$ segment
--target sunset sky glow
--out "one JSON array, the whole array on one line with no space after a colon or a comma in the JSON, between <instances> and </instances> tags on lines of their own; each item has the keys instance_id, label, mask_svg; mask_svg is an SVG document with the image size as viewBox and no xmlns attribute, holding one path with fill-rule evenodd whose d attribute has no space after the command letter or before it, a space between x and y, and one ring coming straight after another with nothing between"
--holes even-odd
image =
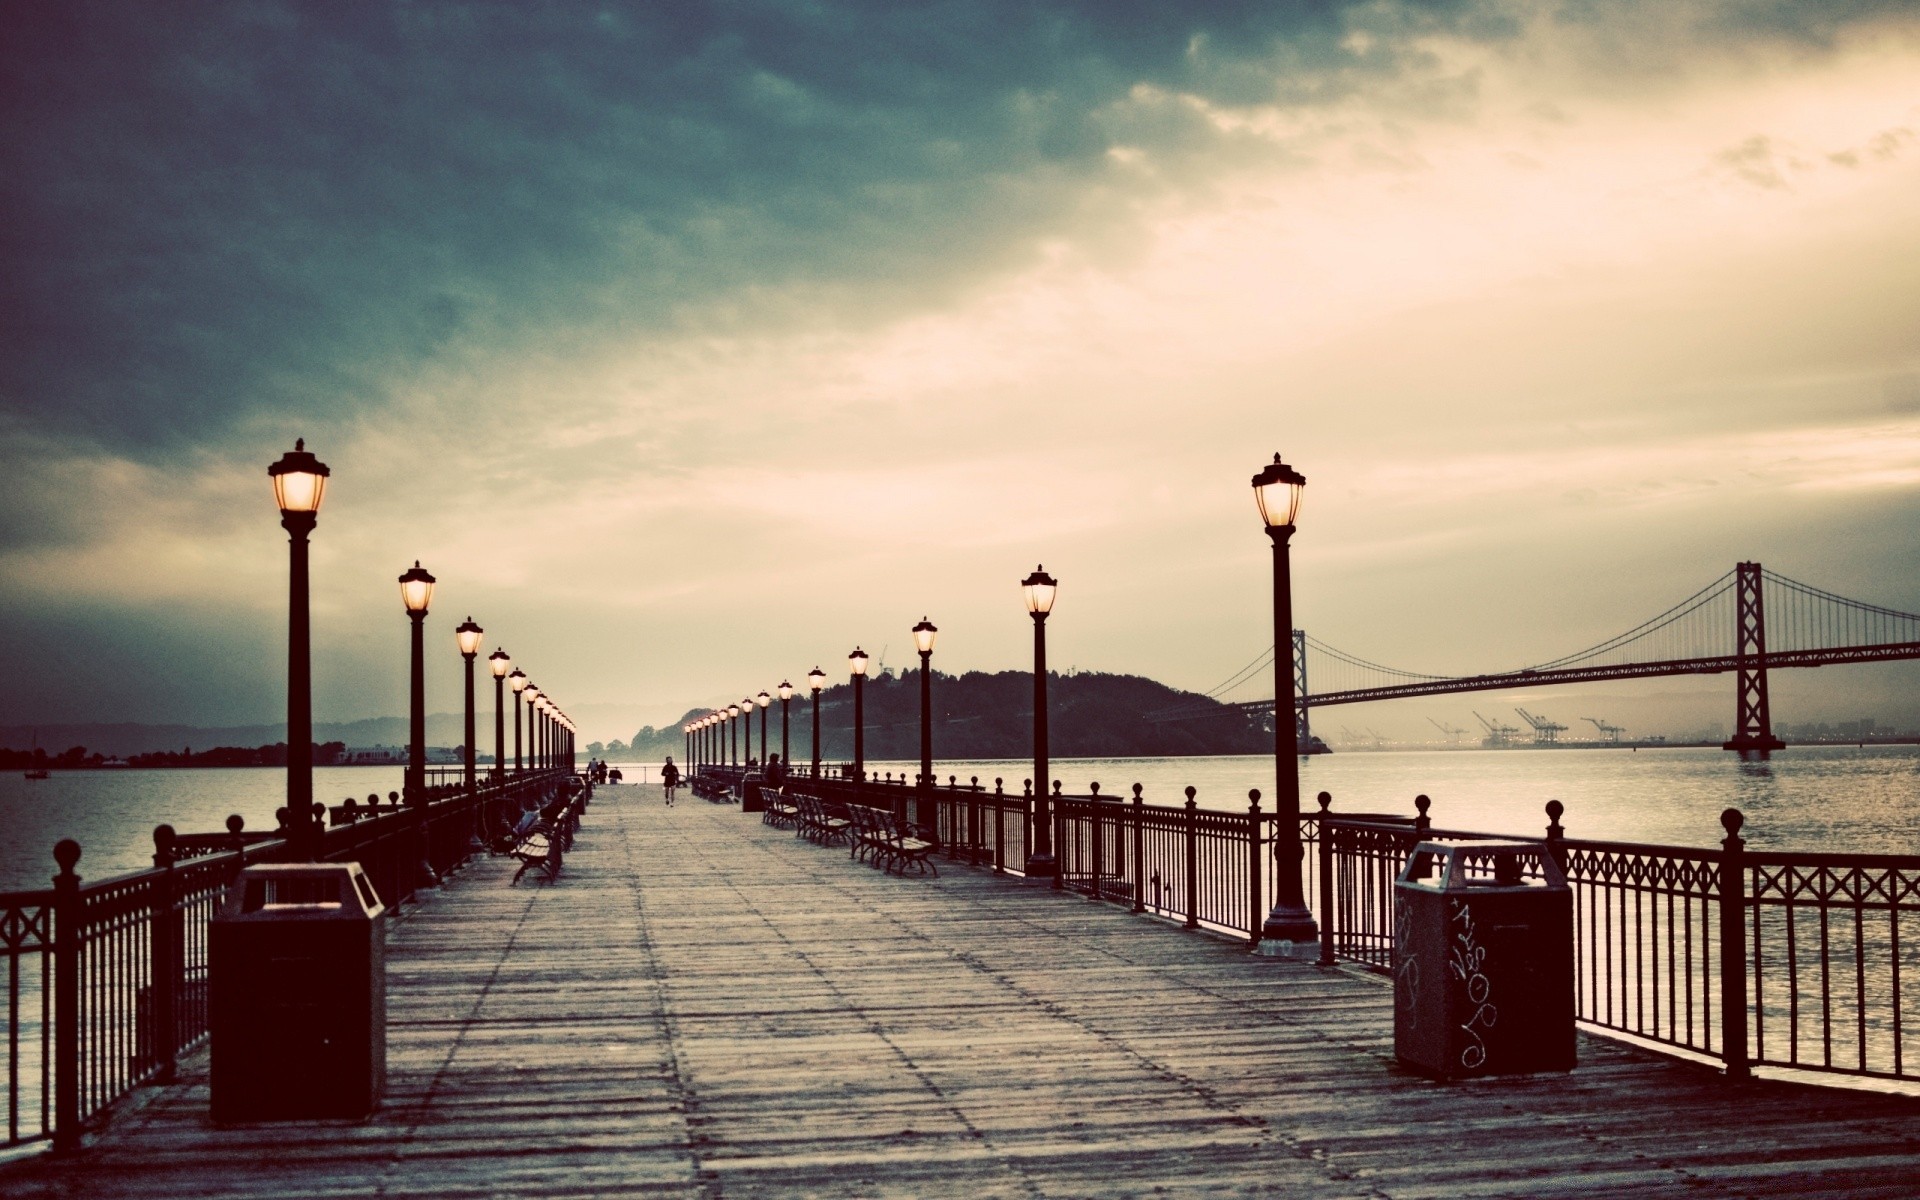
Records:
<instances>
[{"instance_id":1,"label":"sunset sky glow","mask_svg":"<svg viewBox=\"0 0 1920 1200\"><path fill-rule=\"evenodd\" d=\"M680 5L12 4L1 14L0 607L10 666L0 722L116 720L241 725L283 714L286 556L264 469L300 436L334 471L314 541L315 717L336 721L404 712L406 628L393 578L417 558L437 576L430 708L458 708L453 626L470 613L598 740L826 668L837 680L855 643L904 666L922 613L939 624L941 670L1025 667L1030 632L1016 583L1039 562L1062 581L1049 647L1057 667L1132 672L1205 691L1258 655L1270 639L1267 551L1246 481L1277 449L1309 479L1294 548L1297 619L1319 639L1373 660L1433 673L1505 670L1587 646L1640 622L1749 558L1835 593L1920 612L1920 4L1716 0L1207 5L768 3ZM1920 671L1909 665L1798 673L1776 700L1776 719L1920 721ZM1382 705L1365 720L1408 737L1468 703ZM1705 718L1731 719L1731 683L1694 680Z\"/></svg>"}]
</instances>

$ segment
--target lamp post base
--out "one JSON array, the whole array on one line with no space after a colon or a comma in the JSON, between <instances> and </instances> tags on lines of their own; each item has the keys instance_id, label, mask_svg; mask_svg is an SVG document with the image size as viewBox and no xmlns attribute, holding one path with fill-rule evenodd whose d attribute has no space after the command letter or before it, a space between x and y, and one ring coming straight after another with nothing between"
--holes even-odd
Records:
<instances>
[{"instance_id":1,"label":"lamp post base","mask_svg":"<svg viewBox=\"0 0 1920 1200\"><path fill-rule=\"evenodd\" d=\"M1024 866L1024 873L1028 879L1042 879L1051 880L1056 873L1056 860L1052 854L1037 853L1028 856Z\"/></svg>"},{"instance_id":2,"label":"lamp post base","mask_svg":"<svg viewBox=\"0 0 1920 1200\"><path fill-rule=\"evenodd\" d=\"M1260 940L1252 947L1253 953L1266 957L1319 957L1319 932L1312 914L1303 907L1277 906L1267 915L1260 932Z\"/></svg>"}]
</instances>

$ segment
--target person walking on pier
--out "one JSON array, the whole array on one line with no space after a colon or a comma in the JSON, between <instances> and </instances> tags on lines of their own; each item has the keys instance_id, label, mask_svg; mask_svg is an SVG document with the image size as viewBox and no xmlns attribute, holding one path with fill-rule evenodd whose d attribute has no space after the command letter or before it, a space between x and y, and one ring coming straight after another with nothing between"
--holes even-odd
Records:
<instances>
[{"instance_id":1,"label":"person walking on pier","mask_svg":"<svg viewBox=\"0 0 1920 1200\"><path fill-rule=\"evenodd\" d=\"M666 806L672 806L674 801L674 795L680 779L680 772L669 754L662 769L661 777L663 785Z\"/></svg>"}]
</instances>

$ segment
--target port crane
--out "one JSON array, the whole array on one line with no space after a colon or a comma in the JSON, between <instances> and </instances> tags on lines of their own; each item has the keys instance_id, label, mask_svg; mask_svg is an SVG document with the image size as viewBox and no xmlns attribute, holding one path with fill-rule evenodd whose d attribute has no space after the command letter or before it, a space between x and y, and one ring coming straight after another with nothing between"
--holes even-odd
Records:
<instances>
[{"instance_id":1,"label":"port crane","mask_svg":"<svg viewBox=\"0 0 1920 1200\"><path fill-rule=\"evenodd\" d=\"M1530 713L1522 707L1514 710L1533 728L1535 745L1555 744L1559 733L1567 731L1567 726Z\"/></svg>"},{"instance_id":2,"label":"port crane","mask_svg":"<svg viewBox=\"0 0 1920 1200\"><path fill-rule=\"evenodd\" d=\"M1487 730L1487 734L1482 743L1486 748L1499 748L1511 745L1513 736L1520 732L1519 728L1500 722L1490 721L1475 710L1473 714Z\"/></svg>"},{"instance_id":3,"label":"port crane","mask_svg":"<svg viewBox=\"0 0 1920 1200\"><path fill-rule=\"evenodd\" d=\"M1447 737L1449 744L1457 745L1461 736L1469 732L1467 729L1453 726L1428 718L1430 724L1432 724Z\"/></svg>"},{"instance_id":4,"label":"port crane","mask_svg":"<svg viewBox=\"0 0 1920 1200\"><path fill-rule=\"evenodd\" d=\"M1604 739L1613 744L1618 745L1624 732L1623 727L1607 723L1604 719L1598 719L1590 717L1584 717L1583 719L1593 724Z\"/></svg>"}]
</instances>

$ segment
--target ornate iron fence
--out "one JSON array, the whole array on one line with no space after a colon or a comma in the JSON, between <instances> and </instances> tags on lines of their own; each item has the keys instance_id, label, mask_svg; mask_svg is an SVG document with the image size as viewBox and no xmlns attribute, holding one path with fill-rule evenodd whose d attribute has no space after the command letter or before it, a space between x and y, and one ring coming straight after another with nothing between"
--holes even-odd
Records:
<instances>
[{"instance_id":1,"label":"ornate iron fence","mask_svg":"<svg viewBox=\"0 0 1920 1200\"><path fill-rule=\"evenodd\" d=\"M196 1045L208 1029L207 928L225 890L245 865L284 859L288 845L278 835L247 835L236 816L224 834L178 836L166 824L156 828L154 868L86 884L77 872L82 848L68 840L53 850L59 870L50 889L0 894L0 956L5 960L7 996L4 1048L7 1079L6 1147L51 1138L59 1145L74 1144L87 1123L139 1085L171 1079L178 1056ZM462 863L506 814L551 793L565 773L547 772L480 789L472 796L450 787L419 807L335 808L319 852L326 861L358 861L389 905L410 899L425 870L440 876Z\"/></svg>"}]
</instances>

